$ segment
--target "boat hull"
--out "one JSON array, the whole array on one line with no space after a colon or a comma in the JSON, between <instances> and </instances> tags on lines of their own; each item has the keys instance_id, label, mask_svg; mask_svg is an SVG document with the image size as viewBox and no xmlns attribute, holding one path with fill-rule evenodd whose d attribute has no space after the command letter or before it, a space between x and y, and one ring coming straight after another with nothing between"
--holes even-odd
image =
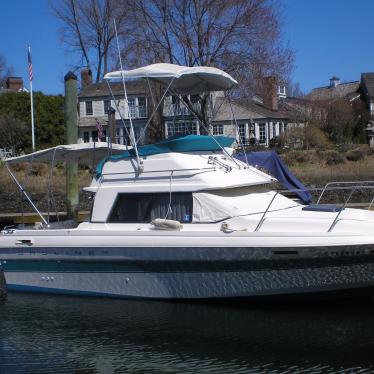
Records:
<instances>
[{"instance_id":1,"label":"boat hull","mask_svg":"<svg viewBox=\"0 0 374 374\"><path fill-rule=\"evenodd\" d=\"M99 296L107 297L179 299L237 298L264 295L291 294L374 287L374 251L372 245L358 246L321 247L311 248L226 248L58 248L35 248L14 254L0 249L1 261L9 291L38 292Z\"/></svg>"}]
</instances>

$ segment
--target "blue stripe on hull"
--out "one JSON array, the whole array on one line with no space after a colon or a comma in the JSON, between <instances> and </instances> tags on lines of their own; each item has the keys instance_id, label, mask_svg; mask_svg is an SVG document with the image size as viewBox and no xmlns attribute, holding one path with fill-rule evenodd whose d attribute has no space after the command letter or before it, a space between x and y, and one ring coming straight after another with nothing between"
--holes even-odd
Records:
<instances>
[{"instance_id":1,"label":"blue stripe on hull","mask_svg":"<svg viewBox=\"0 0 374 374\"><path fill-rule=\"evenodd\" d=\"M105 293L90 291L82 291L65 289L42 287L22 285L7 284L7 290L11 292L39 293L50 294L68 295L81 296L103 297L118 298L134 299L138 299L141 297L122 295L109 293Z\"/></svg>"}]
</instances>

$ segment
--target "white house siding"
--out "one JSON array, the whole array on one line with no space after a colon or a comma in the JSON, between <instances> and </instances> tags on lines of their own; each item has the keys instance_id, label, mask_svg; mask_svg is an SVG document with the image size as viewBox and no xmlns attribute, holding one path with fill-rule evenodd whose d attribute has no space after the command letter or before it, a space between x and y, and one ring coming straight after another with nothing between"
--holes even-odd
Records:
<instances>
[{"instance_id":1,"label":"white house siding","mask_svg":"<svg viewBox=\"0 0 374 374\"><path fill-rule=\"evenodd\" d=\"M103 100L94 100L92 101L93 111L93 116L103 116L104 114Z\"/></svg>"}]
</instances>

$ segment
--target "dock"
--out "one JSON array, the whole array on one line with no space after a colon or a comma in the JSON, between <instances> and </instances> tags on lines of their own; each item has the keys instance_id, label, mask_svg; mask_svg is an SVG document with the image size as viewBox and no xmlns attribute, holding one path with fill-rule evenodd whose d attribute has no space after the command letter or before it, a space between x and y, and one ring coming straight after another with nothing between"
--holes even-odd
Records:
<instances>
[{"instance_id":1,"label":"dock","mask_svg":"<svg viewBox=\"0 0 374 374\"><path fill-rule=\"evenodd\" d=\"M13 224L33 224L41 221L40 216L35 213L31 213L0 213L0 226L6 225ZM57 215L59 220L65 220L67 216L67 212L51 212L50 211L49 216L51 221L57 221ZM88 211L79 211L77 219L79 223L84 221L89 218L90 212ZM44 217L48 217L48 213L42 213Z\"/></svg>"}]
</instances>

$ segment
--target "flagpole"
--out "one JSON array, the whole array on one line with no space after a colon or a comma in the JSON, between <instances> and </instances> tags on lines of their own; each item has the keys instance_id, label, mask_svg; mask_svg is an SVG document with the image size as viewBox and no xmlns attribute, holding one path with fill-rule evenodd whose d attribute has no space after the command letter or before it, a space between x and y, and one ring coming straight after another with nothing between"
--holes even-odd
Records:
<instances>
[{"instance_id":1,"label":"flagpole","mask_svg":"<svg viewBox=\"0 0 374 374\"><path fill-rule=\"evenodd\" d=\"M34 115L33 96L33 87L32 83L33 79L33 73L31 55L31 48L29 45L28 50L28 64L29 76L30 94L31 114L31 120L32 140L32 150L34 153L35 149L35 141L34 122Z\"/></svg>"},{"instance_id":2,"label":"flagpole","mask_svg":"<svg viewBox=\"0 0 374 374\"><path fill-rule=\"evenodd\" d=\"M33 90L32 81L30 81L30 93L31 111L31 119L32 137L32 150L34 153L35 149L35 142L34 125L34 120L33 95Z\"/></svg>"}]
</instances>

